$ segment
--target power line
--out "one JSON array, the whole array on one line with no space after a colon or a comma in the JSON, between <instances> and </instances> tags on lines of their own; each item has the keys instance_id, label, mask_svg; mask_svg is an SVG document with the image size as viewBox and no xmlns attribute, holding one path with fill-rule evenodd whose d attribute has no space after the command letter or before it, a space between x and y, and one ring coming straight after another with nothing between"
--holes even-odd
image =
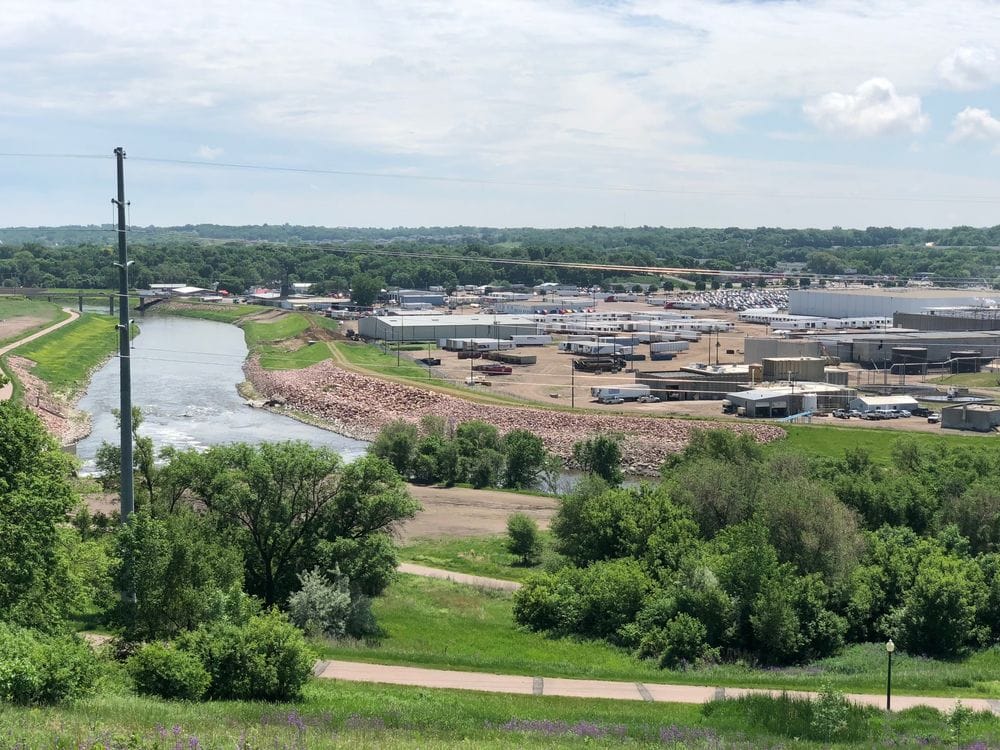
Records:
<instances>
[{"instance_id":1,"label":"power line","mask_svg":"<svg viewBox=\"0 0 1000 750\"><path fill-rule=\"evenodd\" d=\"M1000 196L967 195L963 196L927 196L905 195L835 194L763 192L755 190L709 190L686 187L668 188L651 186L578 183L536 180L509 180L428 174L410 174L342 169L195 160L152 156L131 156L130 161L153 164L183 166L198 168L272 172L307 175L359 177L373 179L464 184L487 186L569 190L579 190L591 192L706 196L713 197L749 197L779 199L886 201L918 203L1000 203ZM0 158L77 159L108 159L107 155L95 154L28 152L0 152Z\"/></svg>"}]
</instances>

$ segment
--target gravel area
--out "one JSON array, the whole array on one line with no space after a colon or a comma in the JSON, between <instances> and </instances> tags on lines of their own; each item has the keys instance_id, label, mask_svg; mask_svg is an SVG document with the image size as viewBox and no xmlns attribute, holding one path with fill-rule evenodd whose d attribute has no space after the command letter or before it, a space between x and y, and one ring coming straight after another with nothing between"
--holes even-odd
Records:
<instances>
[{"instance_id":1,"label":"gravel area","mask_svg":"<svg viewBox=\"0 0 1000 750\"><path fill-rule=\"evenodd\" d=\"M484 405L446 394L383 380L343 369L327 361L296 371L264 371L255 358L245 365L246 377L265 398L278 398L291 408L329 421L337 432L359 439L371 440L383 426L395 420L418 421L427 413L444 417L453 425L475 419L491 422L503 433L517 428L530 430L542 438L549 450L565 459L570 458L574 442L598 433L615 432L623 435L624 470L632 474L654 476L666 456L684 449L693 430L722 428L752 435L758 442L769 442L785 436L781 428L771 424L741 424L604 414L573 413L523 407Z\"/></svg>"}]
</instances>

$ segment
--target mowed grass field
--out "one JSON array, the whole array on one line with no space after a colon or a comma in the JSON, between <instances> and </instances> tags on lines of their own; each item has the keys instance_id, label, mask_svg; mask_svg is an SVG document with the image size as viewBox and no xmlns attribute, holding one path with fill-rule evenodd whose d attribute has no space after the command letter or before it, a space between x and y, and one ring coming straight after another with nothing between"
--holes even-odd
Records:
<instances>
[{"instance_id":1,"label":"mowed grass field","mask_svg":"<svg viewBox=\"0 0 1000 750\"><path fill-rule=\"evenodd\" d=\"M35 362L33 374L48 384L54 391L69 395L74 394L86 386L89 373L115 351L119 343L116 330L117 319L107 316L84 313L79 319L41 338L13 350L11 354L27 358Z\"/></svg>"},{"instance_id":2,"label":"mowed grass field","mask_svg":"<svg viewBox=\"0 0 1000 750\"><path fill-rule=\"evenodd\" d=\"M766 451L792 450L801 451L811 455L841 458L848 449L861 449L869 452L873 460L882 463L889 462L893 445L900 440L911 440L923 448L941 445L951 447L968 446L975 449L986 447L989 437L956 433L949 431L940 433L912 432L843 427L799 425L781 425L787 434L787 438L767 444Z\"/></svg>"},{"instance_id":3,"label":"mowed grass field","mask_svg":"<svg viewBox=\"0 0 1000 750\"><path fill-rule=\"evenodd\" d=\"M536 572L539 568L520 565L519 560L507 550L504 536L487 537L465 537L415 541L398 548L398 556L400 560L448 570L501 579L520 581ZM544 545L549 543L550 535L546 532L539 532Z\"/></svg>"},{"instance_id":4,"label":"mowed grass field","mask_svg":"<svg viewBox=\"0 0 1000 750\"><path fill-rule=\"evenodd\" d=\"M168 308L151 308L157 314L161 314L202 319L218 322L231 323L253 314L261 312L261 308L257 306L240 305L232 304L211 306L207 305L197 305L190 303L177 302Z\"/></svg>"},{"instance_id":5,"label":"mowed grass field","mask_svg":"<svg viewBox=\"0 0 1000 750\"><path fill-rule=\"evenodd\" d=\"M626 651L598 641L550 637L519 628L514 624L511 595L402 574L384 596L374 601L374 612L386 635L373 642L326 642L319 647L322 657L522 675L568 677L818 691L824 683L845 692L879 693L885 689L885 653L883 644L853 645L837 656L797 667L757 669L744 664L729 664L684 671L660 670L653 662L637 659ZM948 662L897 654L893 666L893 687L897 694L1000 698L1000 649L995 648L977 653L964 661Z\"/></svg>"}]
</instances>

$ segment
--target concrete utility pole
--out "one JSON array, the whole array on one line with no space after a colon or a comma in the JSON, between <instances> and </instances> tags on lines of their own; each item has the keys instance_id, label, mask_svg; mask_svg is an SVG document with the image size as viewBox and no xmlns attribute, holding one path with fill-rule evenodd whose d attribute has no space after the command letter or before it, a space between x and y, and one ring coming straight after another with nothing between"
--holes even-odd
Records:
<instances>
[{"instance_id":1,"label":"concrete utility pole","mask_svg":"<svg viewBox=\"0 0 1000 750\"><path fill-rule=\"evenodd\" d=\"M125 153L122 147L114 149L117 165L117 198L112 201L117 207L118 227L118 261L115 265L119 271L119 323L117 327L119 334L120 389L120 418L121 486L120 509L121 523L127 523L134 510L131 376L130 361L130 310L128 290L128 268L126 228L126 207L124 183L124 165ZM124 596L134 596L134 593L124 592Z\"/></svg>"}]
</instances>

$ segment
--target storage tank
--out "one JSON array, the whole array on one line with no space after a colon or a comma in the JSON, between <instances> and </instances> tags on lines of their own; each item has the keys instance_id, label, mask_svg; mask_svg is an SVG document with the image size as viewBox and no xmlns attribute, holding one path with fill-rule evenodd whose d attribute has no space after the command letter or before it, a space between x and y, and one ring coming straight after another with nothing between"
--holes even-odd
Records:
<instances>
[{"instance_id":1,"label":"storage tank","mask_svg":"<svg viewBox=\"0 0 1000 750\"><path fill-rule=\"evenodd\" d=\"M802 412L814 412L818 410L818 399L816 394L802 394Z\"/></svg>"},{"instance_id":2,"label":"storage tank","mask_svg":"<svg viewBox=\"0 0 1000 750\"><path fill-rule=\"evenodd\" d=\"M952 374L980 372L981 367L981 362L982 352L978 350L958 350L949 352L949 357Z\"/></svg>"},{"instance_id":3,"label":"storage tank","mask_svg":"<svg viewBox=\"0 0 1000 750\"><path fill-rule=\"evenodd\" d=\"M896 346L891 348L891 358L892 372L896 373L917 374L926 372L927 360L927 347L905 346Z\"/></svg>"}]
</instances>

